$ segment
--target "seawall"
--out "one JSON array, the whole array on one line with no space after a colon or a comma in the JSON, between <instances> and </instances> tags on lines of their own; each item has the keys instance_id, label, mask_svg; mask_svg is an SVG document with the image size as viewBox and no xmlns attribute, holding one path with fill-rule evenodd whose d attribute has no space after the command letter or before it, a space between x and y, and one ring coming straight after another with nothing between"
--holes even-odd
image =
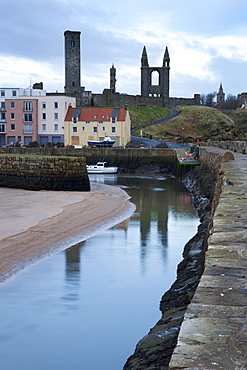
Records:
<instances>
[{"instance_id":1,"label":"seawall","mask_svg":"<svg viewBox=\"0 0 247 370\"><path fill-rule=\"evenodd\" d=\"M186 311L179 335L177 344L169 365L169 369L210 369L242 370L247 369L247 244L247 229L246 225L247 217L247 157L241 154L229 152L216 148L203 149L202 158L208 158L208 165L218 168L218 172L223 180L220 191L216 196L218 204L213 217L210 234L208 241L208 249L205 255L205 269L194 296ZM234 154L234 160L227 160L230 156Z\"/></svg>"},{"instance_id":2,"label":"seawall","mask_svg":"<svg viewBox=\"0 0 247 370\"><path fill-rule=\"evenodd\" d=\"M0 187L16 188L30 190L52 190L75 191L90 191L90 184L86 168L86 163L85 158L81 157L44 156L32 155L26 155L10 154L8 155L0 154Z\"/></svg>"},{"instance_id":3,"label":"seawall","mask_svg":"<svg viewBox=\"0 0 247 370\"><path fill-rule=\"evenodd\" d=\"M158 148L156 149L148 148L93 148L87 147L79 149L75 148L19 148L11 147L7 148L5 147L0 149L0 153L5 154L12 155L42 156L43 158L47 156L52 157L62 157L85 158L86 164L95 164L99 161L106 161L109 166L118 166L120 173L165 173L176 174L177 158L176 153L173 149L165 148Z\"/></svg>"},{"instance_id":4,"label":"seawall","mask_svg":"<svg viewBox=\"0 0 247 370\"><path fill-rule=\"evenodd\" d=\"M160 307L162 314L161 319L137 345L134 353L125 364L124 370L153 369L213 369L217 368L226 369L245 369L246 364L244 346L246 342L246 261L247 255L245 247L246 219L246 214L244 210L246 201L245 190L242 186L243 182L236 181L234 185L225 185L225 178L236 176L236 169L245 176L246 171L245 158L234 158L232 153L221 149L202 148L201 153L201 159L207 166L197 167L185 177L185 183L190 190L201 221L197 234L185 245L182 262L178 266L176 281L161 299ZM222 215L220 210L223 203L230 202L224 206L226 214ZM233 220L228 219L232 212L234 215ZM225 194L230 191L229 197L225 199ZM237 185L236 192L231 189ZM230 206L234 203L234 212ZM225 239L225 233L230 237ZM228 295L228 300L223 299ZM204 263L206 267L204 272Z\"/></svg>"}]
</instances>

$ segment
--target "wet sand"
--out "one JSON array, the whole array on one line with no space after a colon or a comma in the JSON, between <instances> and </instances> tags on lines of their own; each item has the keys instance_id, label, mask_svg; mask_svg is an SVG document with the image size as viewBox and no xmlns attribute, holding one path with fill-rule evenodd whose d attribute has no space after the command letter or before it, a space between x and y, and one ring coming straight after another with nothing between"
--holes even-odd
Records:
<instances>
[{"instance_id":1,"label":"wet sand","mask_svg":"<svg viewBox=\"0 0 247 370\"><path fill-rule=\"evenodd\" d=\"M91 183L91 192L78 192L30 191L19 189L0 188L1 201L0 214L0 282L2 282L27 266L41 259L86 239L114 225L130 216L133 212L135 208L133 204L127 201L128 197L127 193L118 188L102 184Z\"/></svg>"}]
</instances>

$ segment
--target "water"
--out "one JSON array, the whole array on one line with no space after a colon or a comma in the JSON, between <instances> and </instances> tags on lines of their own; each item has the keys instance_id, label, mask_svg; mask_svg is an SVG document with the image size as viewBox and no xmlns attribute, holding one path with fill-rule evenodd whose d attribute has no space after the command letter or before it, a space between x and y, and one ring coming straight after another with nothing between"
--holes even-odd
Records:
<instances>
[{"instance_id":1,"label":"water","mask_svg":"<svg viewBox=\"0 0 247 370\"><path fill-rule=\"evenodd\" d=\"M176 267L180 260L183 247L188 240L195 234L198 223L198 219L190 201L189 194L176 179L119 178L114 175L100 175L98 181L122 187L131 197L131 201L136 204L136 210L131 218L100 234L32 266L0 287L0 369L5 370L68 370L120 370L129 356L133 353L136 344L160 318L159 303L161 296L170 286L176 277Z\"/></svg>"}]
</instances>

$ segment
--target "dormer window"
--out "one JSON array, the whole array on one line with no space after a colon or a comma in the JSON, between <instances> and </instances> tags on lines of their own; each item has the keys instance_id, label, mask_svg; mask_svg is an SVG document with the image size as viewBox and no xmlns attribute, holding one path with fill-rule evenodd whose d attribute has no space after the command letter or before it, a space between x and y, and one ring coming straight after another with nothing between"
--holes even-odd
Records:
<instances>
[{"instance_id":1,"label":"dormer window","mask_svg":"<svg viewBox=\"0 0 247 370\"><path fill-rule=\"evenodd\" d=\"M72 117L72 122L73 124L77 124L78 117Z\"/></svg>"},{"instance_id":2,"label":"dormer window","mask_svg":"<svg viewBox=\"0 0 247 370\"><path fill-rule=\"evenodd\" d=\"M97 115L95 115L94 118L95 120L97 117Z\"/></svg>"}]
</instances>

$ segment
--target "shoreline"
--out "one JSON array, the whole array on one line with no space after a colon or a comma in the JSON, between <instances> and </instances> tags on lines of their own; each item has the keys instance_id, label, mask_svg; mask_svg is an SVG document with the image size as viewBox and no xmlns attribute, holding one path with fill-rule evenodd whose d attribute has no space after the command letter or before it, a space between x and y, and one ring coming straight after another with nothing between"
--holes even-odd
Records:
<instances>
[{"instance_id":1,"label":"shoreline","mask_svg":"<svg viewBox=\"0 0 247 370\"><path fill-rule=\"evenodd\" d=\"M85 240L113 226L131 216L135 208L135 204L128 202L129 196L125 191L119 188L108 185L95 183L91 183L91 192L86 192L30 191L19 189L0 188L0 193L3 200L0 211L0 284L35 262L54 254Z\"/></svg>"}]
</instances>

